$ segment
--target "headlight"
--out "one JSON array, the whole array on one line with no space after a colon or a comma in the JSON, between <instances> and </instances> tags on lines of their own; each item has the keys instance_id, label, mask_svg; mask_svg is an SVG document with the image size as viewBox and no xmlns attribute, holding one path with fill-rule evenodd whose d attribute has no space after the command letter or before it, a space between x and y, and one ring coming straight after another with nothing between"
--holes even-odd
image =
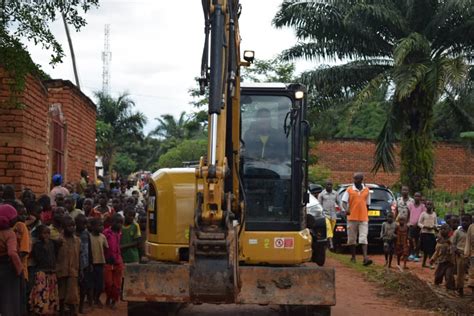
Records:
<instances>
[{"instance_id":1,"label":"headlight","mask_svg":"<svg viewBox=\"0 0 474 316\"><path fill-rule=\"evenodd\" d=\"M322 207L318 204L314 205L307 207L307 213L311 215L316 218L323 217L323 211Z\"/></svg>"}]
</instances>

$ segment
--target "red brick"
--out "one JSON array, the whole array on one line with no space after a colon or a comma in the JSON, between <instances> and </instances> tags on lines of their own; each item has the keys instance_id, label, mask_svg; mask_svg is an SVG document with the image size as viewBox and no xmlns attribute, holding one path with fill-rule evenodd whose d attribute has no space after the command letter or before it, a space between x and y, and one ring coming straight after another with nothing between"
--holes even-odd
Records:
<instances>
[{"instance_id":1,"label":"red brick","mask_svg":"<svg viewBox=\"0 0 474 316\"><path fill-rule=\"evenodd\" d=\"M0 147L0 154L10 154L14 153L14 148L10 147Z\"/></svg>"},{"instance_id":2,"label":"red brick","mask_svg":"<svg viewBox=\"0 0 474 316\"><path fill-rule=\"evenodd\" d=\"M1 176L0 179L0 184L12 184L13 179L14 178L10 177Z\"/></svg>"}]
</instances>

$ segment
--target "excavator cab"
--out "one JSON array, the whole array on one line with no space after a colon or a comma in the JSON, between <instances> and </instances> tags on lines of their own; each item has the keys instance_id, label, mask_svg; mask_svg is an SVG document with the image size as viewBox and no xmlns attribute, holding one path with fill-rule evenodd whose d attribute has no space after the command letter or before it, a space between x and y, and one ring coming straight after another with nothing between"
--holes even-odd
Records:
<instances>
[{"instance_id":1,"label":"excavator cab","mask_svg":"<svg viewBox=\"0 0 474 316\"><path fill-rule=\"evenodd\" d=\"M306 193L307 181L306 175L307 165L306 159L308 126L305 120L304 86L296 84L289 85L277 83L267 83L263 84L241 84L241 149L240 160L246 210L245 231L301 231L304 227L303 208L308 198ZM300 92L301 99L295 99L295 92Z\"/></svg>"}]
</instances>

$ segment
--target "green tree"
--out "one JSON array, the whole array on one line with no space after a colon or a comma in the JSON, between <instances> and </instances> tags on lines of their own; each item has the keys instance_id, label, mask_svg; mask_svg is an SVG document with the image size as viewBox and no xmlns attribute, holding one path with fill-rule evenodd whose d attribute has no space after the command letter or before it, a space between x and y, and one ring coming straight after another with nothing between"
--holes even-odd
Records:
<instances>
[{"instance_id":1,"label":"green tree","mask_svg":"<svg viewBox=\"0 0 474 316\"><path fill-rule=\"evenodd\" d=\"M263 60L256 59L251 66L242 68L242 73L241 77L243 82L276 82L289 83L293 82L295 78L294 74L295 70L295 64L278 58L273 59Z\"/></svg>"},{"instance_id":2,"label":"green tree","mask_svg":"<svg viewBox=\"0 0 474 316\"><path fill-rule=\"evenodd\" d=\"M74 27L78 31L86 25L86 21L80 14L81 11L86 12L95 7L98 7L99 0L44 1L4 0L0 0L0 41L3 43L20 43L20 39L26 39L37 44L41 44L43 48L52 50L51 63L54 64L62 61L64 54L62 46L55 37L50 28L51 22L63 17L66 23ZM23 44L16 49L24 49Z\"/></svg>"},{"instance_id":3,"label":"green tree","mask_svg":"<svg viewBox=\"0 0 474 316\"><path fill-rule=\"evenodd\" d=\"M121 175L123 176L127 176L133 172L137 170L137 164L135 160L129 155L127 153L121 152L117 152L113 162L112 168L116 171Z\"/></svg>"},{"instance_id":4,"label":"green tree","mask_svg":"<svg viewBox=\"0 0 474 316\"><path fill-rule=\"evenodd\" d=\"M143 137L143 127L146 122L146 118L143 113L131 111L135 105L134 101L129 98L128 94L124 93L119 95L116 99L97 91L96 95L98 108L97 109L97 154L102 156L105 174L109 173L116 154L124 143L129 142L140 141Z\"/></svg>"},{"instance_id":5,"label":"green tree","mask_svg":"<svg viewBox=\"0 0 474 316\"><path fill-rule=\"evenodd\" d=\"M27 74L37 75L41 79L49 78L32 59L25 46L21 41L25 39L36 45L40 44L43 49L52 51L50 62L53 65L63 61L64 52L61 44L57 41L50 28L51 22L62 17L65 25L72 25L77 32L86 25L86 21L79 12L87 12L92 8L98 6L98 0L46 1L0 0L0 65L7 70L16 83L9 85L11 96L7 106L21 106L16 96L25 88L25 79Z\"/></svg>"},{"instance_id":6,"label":"green tree","mask_svg":"<svg viewBox=\"0 0 474 316\"><path fill-rule=\"evenodd\" d=\"M385 123L378 137L374 169L394 170L395 157L394 142L400 138L401 152L401 182L409 185L413 191L433 186L433 157L432 134L434 106L446 91L455 93L455 88L463 83L470 67L468 62L474 59L474 23L474 7L471 0L448 0L444 1L422 0L380 0L358 1L328 0L323 1L284 1L273 22L276 27L288 26L295 29L299 42L281 54L283 58L289 60L297 58L344 60L345 64L307 72L302 75L303 81L312 88L324 91L331 90L336 95L357 95L358 104L383 85L393 84L394 88Z\"/></svg>"},{"instance_id":7,"label":"green tree","mask_svg":"<svg viewBox=\"0 0 474 316\"><path fill-rule=\"evenodd\" d=\"M157 167L162 168L182 167L184 162L194 161L198 161L200 157L206 154L207 150L207 139L200 139L196 140L185 140L175 147L171 149L164 154L160 156Z\"/></svg>"}]
</instances>

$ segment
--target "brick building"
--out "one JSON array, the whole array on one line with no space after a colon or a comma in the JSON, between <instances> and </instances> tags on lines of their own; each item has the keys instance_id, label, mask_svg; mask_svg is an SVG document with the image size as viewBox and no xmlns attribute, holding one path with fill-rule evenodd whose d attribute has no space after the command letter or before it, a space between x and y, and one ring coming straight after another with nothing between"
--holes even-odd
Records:
<instances>
[{"instance_id":1,"label":"brick building","mask_svg":"<svg viewBox=\"0 0 474 316\"><path fill-rule=\"evenodd\" d=\"M24 106L18 109L9 107L11 102L9 84L14 83L4 70L0 67L0 184L13 184L17 192L26 187L30 188L37 194L49 192L52 174L61 173L65 182L77 182L80 178L80 170L85 169L92 176L95 172L95 136L96 108L94 103L72 83L66 80L55 80L41 81L32 76L27 76L25 88L17 100Z\"/></svg>"},{"instance_id":2,"label":"brick building","mask_svg":"<svg viewBox=\"0 0 474 316\"><path fill-rule=\"evenodd\" d=\"M338 183L347 183L352 181L353 172L360 171L365 173L367 182L378 183L388 185L394 185L399 179L399 169L392 173L379 172L375 175L371 173L374 161L375 143L369 140L363 140L340 139L336 140L329 140L319 141L315 149L315 153L318 159L318 164L326 167L331 170L331 178ZM434 169L434 175L435 185L437 189L454 193L459 193L464 191L474 184L474 157L473 152L467 144L459 143L436 142L434 145L435 154ZM398 158L396 164L399 165Z\"/></svg>"}]
</instances>

